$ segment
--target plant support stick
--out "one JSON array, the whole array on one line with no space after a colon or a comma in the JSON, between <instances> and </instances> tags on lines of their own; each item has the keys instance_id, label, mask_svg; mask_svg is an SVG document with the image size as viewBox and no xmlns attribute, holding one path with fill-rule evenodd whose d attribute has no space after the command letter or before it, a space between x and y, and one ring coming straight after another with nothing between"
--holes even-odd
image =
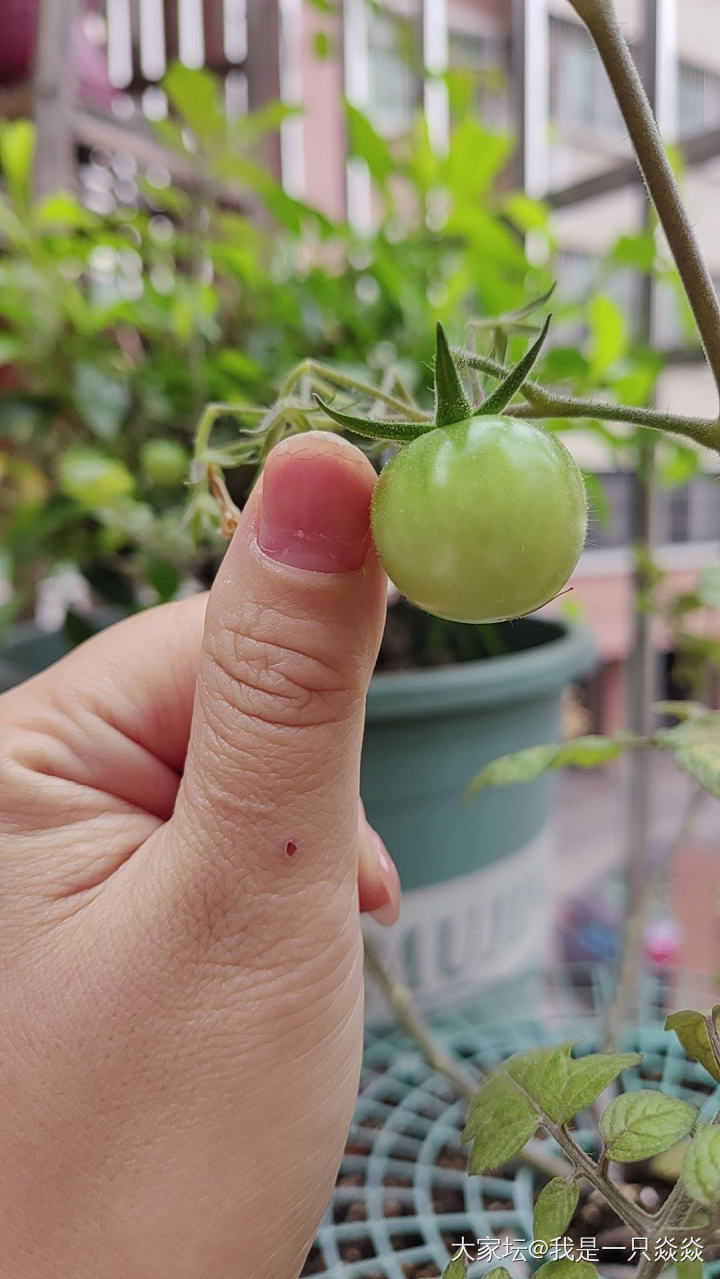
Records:
<instances>
[{"instance_id":1,"label":"plant support stick","mask_svg":"<svg viewBox=\"0 0 720 1279\"><path fill-rule=\"evenodd\" d=\"M713 284L682 201L659 131L639 74L620 26L612 0L569 0L587 27L601 56L631 139L640 170L657 212L685 290L720 397L720 308Z\"/></svg>"}]
</instances>

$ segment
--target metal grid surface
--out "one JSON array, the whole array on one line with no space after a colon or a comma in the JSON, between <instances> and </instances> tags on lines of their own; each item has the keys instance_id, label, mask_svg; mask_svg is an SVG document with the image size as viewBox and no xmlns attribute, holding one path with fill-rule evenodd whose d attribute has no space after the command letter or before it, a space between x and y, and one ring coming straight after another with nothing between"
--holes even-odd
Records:
<instances>
[{"instance_id":1,"label":"metal grid surface","mask_svg":"<svg viewBox=\"0 0 720 1279\"><path fill-rule=\"evenodd\" d=\"M324 1279L430 1279L443 1273L450 1245L462 1237L470 1239L498 1236L527 1240L532 1238L533 1176L528 1168L517 1165L506 1177L467 1177L466 1152L460 1140L465 1108L446 1081L430 1069L412 1043L394 1027L375 1027L367 1030L363 1075L354 1121L333 1197L302 1275ZM482 1071L513 1052L568 1038L579 1038L578 1053L602 1048L601 1013L613 988L612 974L597 968L577 979L539 976L508 984L463 1009L447 1009L433 1019L433 1029L444 1045L470 1068ZM706 1119L719 1107L720 1095L701 1066L687 1061L675 1036L664 1032L664 986L651 982L643 992L644 1017L620 1035L620 1047L645 1053L642 1066L623 1075L626 1088L660 1087L696 1103ZM590 1114L579 1118L576 1138L590 1151L597 1149L597 1131ZM527 1272L524 1265L503 1262L518 1279ZM479 1276L495 1263L471 1265L469 1276Z\"/></svg>"}]
</instances>

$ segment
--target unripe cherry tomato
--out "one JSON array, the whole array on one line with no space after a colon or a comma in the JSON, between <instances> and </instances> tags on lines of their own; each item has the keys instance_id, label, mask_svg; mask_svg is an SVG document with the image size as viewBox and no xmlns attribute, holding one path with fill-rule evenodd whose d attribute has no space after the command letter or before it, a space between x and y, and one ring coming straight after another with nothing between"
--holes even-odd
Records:
<instances>
[{"instance_id":1,"label":"unripe cherry tomato","mask_svg":"<svg viewBox=\"0 0 720 1279\"><path fill-rule=\"evenodd\" d=\"M154 487L163 488L172 488L181 485L187 477L189 459L187 451L179 442L169 439L158 438L146 442L141 448L140 459L141 470L147 483Z\"/></svg>"},{"instance_id":2,"label":"unripe cherry tomato","mask_svg":"<svg viewBox=\"0 0 720 1279\"><path fill-rule=\"evenodd\" d=\"M529 613L551 600L567 582L583 547L588 513L584 483L575 461L558 438L527 422L507 417L478 416L450 426L434 429L401 448L383 469L373 496L372 529L379 556L392 582L407 598L431 613L450 620L477 623L505 620Z\"/></svg>"}]
</instances>

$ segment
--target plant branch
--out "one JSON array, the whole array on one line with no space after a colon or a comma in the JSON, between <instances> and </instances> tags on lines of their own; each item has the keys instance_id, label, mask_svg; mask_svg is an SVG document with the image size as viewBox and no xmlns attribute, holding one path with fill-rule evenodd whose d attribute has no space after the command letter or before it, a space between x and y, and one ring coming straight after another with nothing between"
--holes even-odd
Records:
<instances>
[{"instance_id":1,"label":"plant branch","mask_svg":"<svg viewBox=\"0 0 720 1279\"><path fill-rule=\"evenodd\" d=\"M623 1222L627 1225L639 1236L645 1237L652 1222L650 1215L627 1199L620 1190L608 1177L604 1176L595 1161L576 1142L562 1125L552 1123L545 1117L544 1125L577 1171L581 1173L582 1177L601 1193Z\"/></svg>"},{"instance_id":2,"label":"plant branch","mask_svg":"<svg viewBox=\"0 0 720 1279\"><path fill-rule=\"evenodd\" d=\"M720 307L714 286L683 203L646 93L619 23L613 0L569 0L587 27L601 56L630 136L641 173L656 210L681 279L701 337L706 356L720 396Z\"/></svg>"},{"instance_id":3,"label":"plant branch","mask_svg":"<svg viewBox=\"0 0 720 1279\"><path fill-rule=\"evenodd\" d=\"M481 1082L480 1078L465 1070L461 1064L441 1047L428 1024L416 1008L410 991L392 977L377 947L368 935L364 934L365 961L369 971L396 1015L399 1023L417 1043L430 1067L445 1077L464 1098L470 1101L475 1097Z\"/></svg>"},{"instance_id":4,"label":"plant branch","mask_svg":"<svg viewBox=\"0 0 720 1279\"><path fill-rule=\"evenodd\" d=\"M318 379L327 386L336 387L361 394L371 401L379 401L396 412L419 422L428 422L431 416L381 387L374 387L358 379L311 359L306 359L292 369L282 385L280 393L281 398L289 395L294 387L304 379Z\"/></svg>"},{"instance_id":5,"label":"plant branch","mask_svg":"<svg viewBox=\"0 0 720 1279\"><path fill-rule=\"evenodd\" d=\"M394 979L374 942L364 933L365 960L368 969L396 1016L399 1024L417 1044L431 1068L447 1079L460 1095L468 1101L473 1101L482 1082L482 1076L467 1071L457 1059L446 1052L415 1005L410 991ZM565 1163L543 1150L539 1142L530 1141L518 1158L546 1178L566 1177L570 1171Z\"/></svg>"},{"instance_id":6,"label":"plant branch","mask_svg":"<svg viewBox=\"0 0 720 1279\"><path fill-rule=\"evenodd\" d=\"M550 391L535 381L527 380L519 390L528 403L523 406L511 405L504 411L507 416L532 419L555 418L590 418L631 424L646 428L662 430L688 438L701 445L720 451L720 420L679 416L649 408L621 405L592 399L584 400ZM509 371L504 365L488 357L458 349L452 352L465 366L501 379L507 376Z\"/></svg>"}]
</instances>

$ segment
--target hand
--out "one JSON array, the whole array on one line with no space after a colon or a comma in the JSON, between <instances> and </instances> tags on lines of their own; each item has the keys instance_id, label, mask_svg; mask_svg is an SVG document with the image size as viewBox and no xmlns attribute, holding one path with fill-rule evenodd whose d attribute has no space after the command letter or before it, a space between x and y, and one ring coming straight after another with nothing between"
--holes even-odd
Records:
<instances>
[{"instance_id":1,"label":"hand","mask_svg":"<svg viewBox=\"0 0 720 1279\"><path fill-rule=\"evenodd\" d=\"M274 451L206 600L198 597L141 614L96 637L45 673L0 698L0 891L2 895L0 1045L0 1273L16 1279L296 1279L331 1191L353 1110L360 1062L363 1003L359 904L390 923L398 911L398 876L359 807L358 782L365 696L385 616L385 580L369 538L369 504L375 472L360 452L334 435L314 433L289 439Z\"/></svg>"}]
</instances>

